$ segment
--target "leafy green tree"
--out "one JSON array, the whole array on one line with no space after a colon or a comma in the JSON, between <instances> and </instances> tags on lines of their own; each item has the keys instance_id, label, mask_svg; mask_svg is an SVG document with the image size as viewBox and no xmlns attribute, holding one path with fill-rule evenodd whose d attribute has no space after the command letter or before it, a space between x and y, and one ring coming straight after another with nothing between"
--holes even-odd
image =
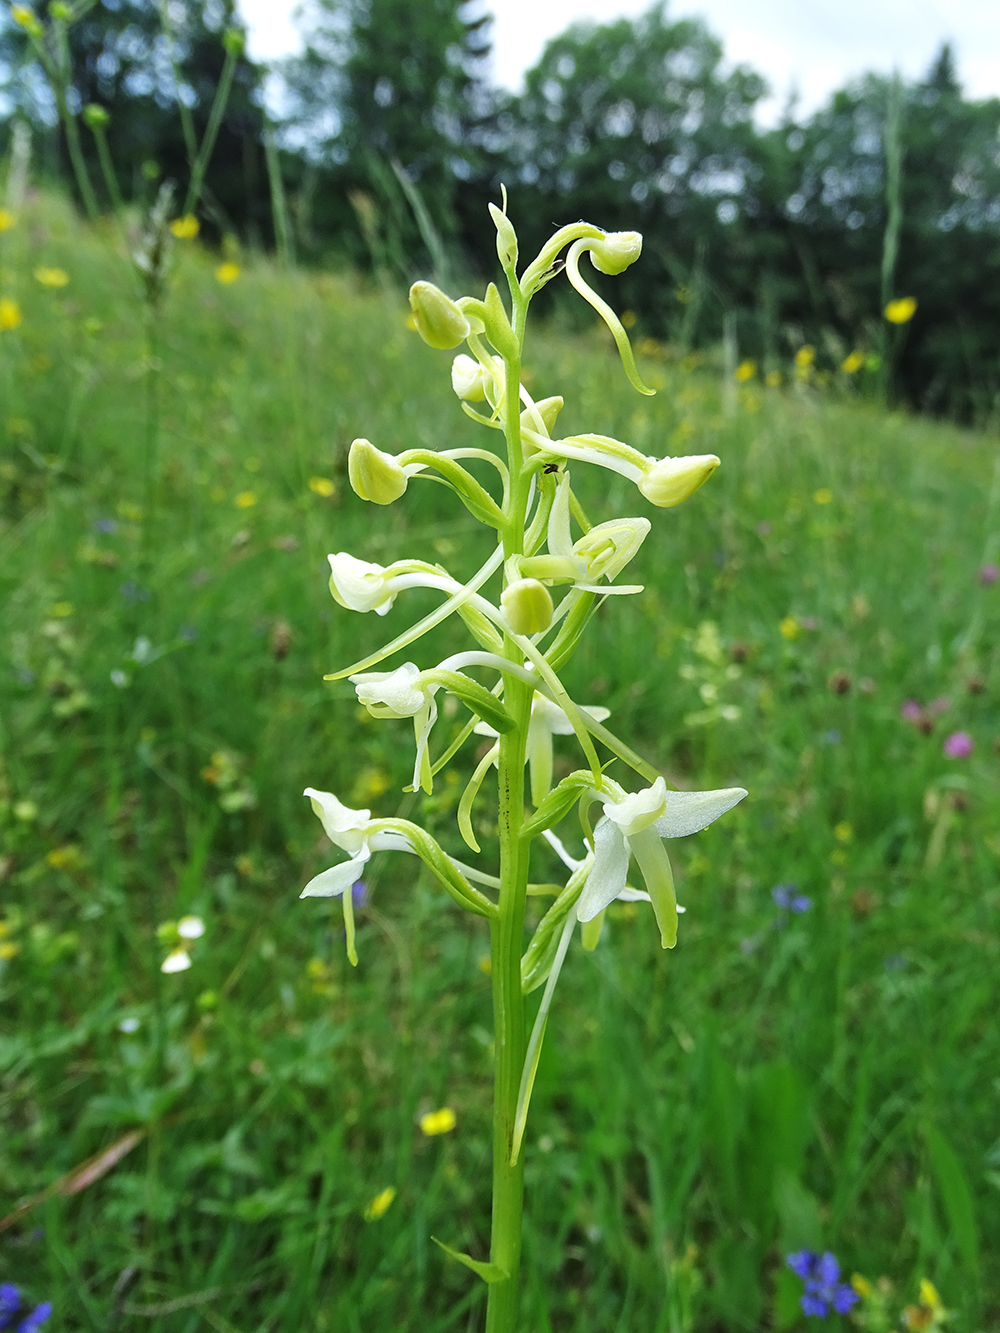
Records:
<instances>
[{"instance_id":1,"label":"leafy green tree","mask_svg":"<svg viewBox=\"0 0 1000 1333\"><path fill-rule=\"evenodd\" d=\"M328 169L325 192L353 197L363 230L374 228L389 260L404 274L409 271L422 249L434 251L437 235L453 242L458 231L454 206L456 187L475 171L474 130L484 96L484 61L488 51L488 14L466 17L464 0L319 0L318 15L302 57L287 63L284 70L293 106L285 128L285 140Z\"/></svg>"},{"instance_id":2,"label":"leafy green tree","mask_svg":"<svg viewBox=\"0 0 1000 1333\"><path fill-rule=\"evenodd\" d=\"M159 176L185 183L189 173L189 135L201 142L225 58L221 37L228 28L242 26L234 0L215 0L210 4L173 0L162 6L155 0L102 0L68 28L72 76L71 100L77 109L96 103L109 112L108 140L124 197L142 198ZM262 150L261 71L242 56L236 67L233 86L206 179L206 208L218 227L248 233L267 232L270 212ZM7 68L7 100L40 126L55 125L50 94L25 38L5 13L0 25L0 65ZM95 147L88 130L80 128L95 183L100 179ZM164 11L168 14L169 33L161 26Z\"/></svg>"}]
</instances>

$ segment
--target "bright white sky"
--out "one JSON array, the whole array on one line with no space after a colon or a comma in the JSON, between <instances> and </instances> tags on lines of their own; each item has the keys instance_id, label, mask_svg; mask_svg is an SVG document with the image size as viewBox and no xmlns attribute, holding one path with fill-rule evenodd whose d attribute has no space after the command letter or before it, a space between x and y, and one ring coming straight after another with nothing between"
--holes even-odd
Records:
<instances>
[{"instance_id":1,"label":"bright white sky","mask_svg":"<svg viewBox=\"0 0 1000 1333\"><path fill-rule=\"evenodd\" d=\"M805 0L674 0L667 11L673 18L698 14L722 41L729 62L746 62L769 79L773 95L761 118L775 119L793 88L799 92L801 111L811 112L851 77L869 70L888 72L897 66L906 77L924 74L942 40L951 40L957 56L959 75L970 97L1000 96L1000 0ZM649 0L492 0L495 81L516 91L521 85L524 72L536 62L546 43L577 19L609 20L622 15L636 16L649 8ZM263 62L296 52L301 45L293 19L299 0L238 0L250 30L250 55Z\"/></svg>"}]
</instances>

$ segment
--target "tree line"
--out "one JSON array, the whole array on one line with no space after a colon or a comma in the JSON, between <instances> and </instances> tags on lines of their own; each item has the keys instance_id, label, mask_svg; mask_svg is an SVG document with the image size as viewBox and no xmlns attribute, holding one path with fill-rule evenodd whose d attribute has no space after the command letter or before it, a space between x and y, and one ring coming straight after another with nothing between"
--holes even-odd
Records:
<instances>
[{"instance_id":1,"label":"tree line","mask_svg":"<svg viewBox=\"0 0 1000 1333\"><path fill-rule=\"evenodd\" d=\"M382 282L406 282L423 273L448 283L456 268L491 273L495 244L485 205L507 187L526 252L563 223L584 216L609 229L639 229L645 237L644 262L618 282L614 299L635 313L638 331L685 352L720 340L766 372L780 373L804 347L816 351L808 373L877 378L891 363L897 393L918 408L982 422L1000 404L1000 100L966 98L947 44L921 80L870 74L856 80L808 117L789 104L777 127L760 129L754 114L768 88L756 71L724 62L722 44L699 19L673 20L661 2L639 18L576 24L549 43L519 95L489 83L490 14L472 0L316 0L303 54L281 65L280 116L271 128L264 110L263 71L241 55L202 194L206 226L264 246L274 244L275 213L266 159L269 133L276 134L292 244L304 263L339 258L372 269ZM142 203L163 175L183 175L185 147L181 108L201 135L225 61L219 34L237 22L233 0L76 0L80 15L68 28L75 109L97 103L110 114L107 137L122 195ZM48 171L68 175L50 90L19 25L8 19L0 30L0 105L9 127L21 115L35 124ZM889 303L908 296L918 304L911 320L893 325L882 314ZM97 145L84 136L83 148L96 162Z\"/></svg>"}]
</instances>

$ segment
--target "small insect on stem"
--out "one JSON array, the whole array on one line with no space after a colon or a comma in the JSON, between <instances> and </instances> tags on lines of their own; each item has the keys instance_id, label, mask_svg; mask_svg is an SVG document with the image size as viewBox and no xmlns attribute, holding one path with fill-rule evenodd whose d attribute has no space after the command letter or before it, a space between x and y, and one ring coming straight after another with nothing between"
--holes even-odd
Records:
<instances>
[{"instance_id":1,"label":"small insect on stem","mask_svg":"<svg viewBox=\"0 0 1000 1333\"><path fill-rule=\"evenodd\" d=\"M555 463L551 463L544 466L544 474L549 475L559 472L559 465Z\"/></svg>"}]
</instances>

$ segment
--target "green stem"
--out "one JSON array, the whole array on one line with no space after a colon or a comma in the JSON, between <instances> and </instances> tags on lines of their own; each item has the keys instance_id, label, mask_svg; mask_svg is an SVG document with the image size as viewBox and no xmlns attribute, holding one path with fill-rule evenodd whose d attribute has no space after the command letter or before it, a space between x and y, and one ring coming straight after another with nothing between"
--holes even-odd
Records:
<instances>
[{"instance_id":1,"label":"green stem","mask_svg":"<svg viewBox=\"0 0 1000 1333\"><path fill-rule=\"evenodd\" d=\"M495 1030L495 1083L493 1145L493 1196L490 1258L507 1276L488 1287L486 1333L516 1333L523 1210L524 1154L511 1166L517 1106L527 1043L520 965L528 873L528 845L519 837L524 820L524 783L526 746L532 689L512 673L504 675L504 704L517 723L512 731L500 737L499 772L500 887L497 918L491 925L491 966ZM523 474L519 407L520 355L505 361L506 395L504 418L511 481L504 537L504 556L522 553L529 481ZM521 346L527 302L514 299L514 329ZM509 636L505 636L503 655L520 666L524 655Z\"/></svg>"},{"instance_id":2,"label":"green stem","mask_svg":"<svg viewBox=\"0 0 1000 1333\"><path fill-rule=\"evenodd\" d=\"M239 56L233 50L227 49L223 69L213 102L204 138L192 169L192 174L183 210L185 217L193 212L200 198L204 176L213 152L217 136L229 97Z\"/></svg>"},{"instance_id":3,"label":"green stem","mask_svg":"<svg viewBox=\"0 0 1000 1333\"><path fill-rule=\"evenodd\" d=\"M57 52L55 62L50 58L42 39L34 39L34 44L46 71L56 99L58 113L63 125L68 151L80 194L90 220L95 221L99 215L98 205L82 151L76 118L69 109L66 95L70 77L70 57L65 20L55 20L54 28Z\"/></svg>"},{"instance_id":4,"label":"green stem","mask_svg":"<svg viewBox=\"0 0 1000 1333\"><path fill-rule=\"evenodd\" d=\"M526 1027L520 968L529 852L519 836L524 814L525 748L532 690L513 676L505 678L505 703L519 725L500 740L499 772L501 881L497 919L491 926L491 972L493 987L496 1055L493 1144L493 1182L491 1259L507 1276L489 1287L486 1325L487 1333L512 1333L516 1330L522 1224L524 1158L522 1153L514 1166L511 1161L518 1098L526 1050Z\"/></svg>"}]
</instances>

